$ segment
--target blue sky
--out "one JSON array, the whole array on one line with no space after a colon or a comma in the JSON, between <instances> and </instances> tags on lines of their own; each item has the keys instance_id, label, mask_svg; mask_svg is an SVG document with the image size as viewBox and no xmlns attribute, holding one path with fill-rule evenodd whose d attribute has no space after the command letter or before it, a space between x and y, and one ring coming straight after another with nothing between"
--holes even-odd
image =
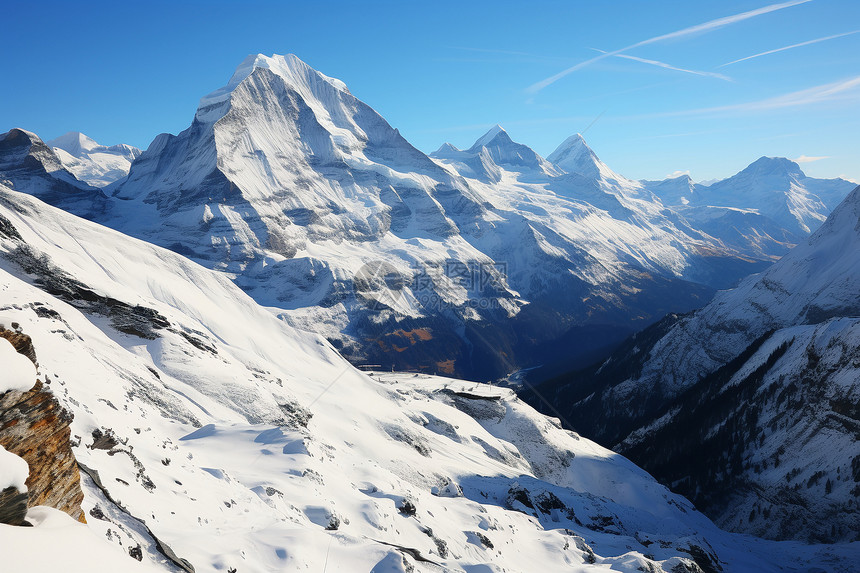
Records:
<instances>
[{"instance_id":1,"label":"blue sky","mask_svg":"<svg viewBox=\"0 0 860 573\"><path fill-rule=\"evenodd\" d=\"M226 83L235 67L249 53L293 53L324 73L344 80L354 94L379 111L417 147L429 153L446 140L465 148L496 122L504 126L512 137L546 156L571 133L583 132L590 145L613 169L633 178L661 178L677 171L689 171L696 181L731 175L762 155L802 158L805 172L818 177L846 176L860 182L860 2L854 0L678 2L605 1L531 2L109 2L11 2L4 5L4 46L0 53L5 87L0 92L0 132L17 125L48 139L76 129L106 144L124 142L145 148L158 132L177 133L189 125L200 97Z\"/></svg>"}]
</instances>

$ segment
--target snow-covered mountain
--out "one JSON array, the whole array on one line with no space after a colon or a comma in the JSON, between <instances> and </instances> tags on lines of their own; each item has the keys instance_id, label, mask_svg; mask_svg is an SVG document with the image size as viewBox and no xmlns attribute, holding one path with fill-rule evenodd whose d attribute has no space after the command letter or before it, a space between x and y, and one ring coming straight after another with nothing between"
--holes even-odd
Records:
<instances>
[{"instance_id":1,"label":"snow-covered mountain","mask_svg":"<svg viewBox=\"0 0 860 573\"><path fill-rule=\"evenodd\" d=\"M101 191L77 179L71 172L67 170L53 149L48 146L36 135L30 132L15 128L0 136L0 182L22 192L28 193L58 207L80 216L93 218L103 216L108 206L108 199Z\"/></svg>"},{"instance_id":2,"label":"snow-covered mountain","mask_svg":"<svg viewBox=\"0 0 860 573\"><path fill-rule=\"evenodd\" d=\"M734 290L720 292L706 307L689 315L670 317L634 337L599 367L551 381L537 388L582 432L623 453L690 498L720 524L731 529L779 539L828 540L856 540L860 519L857 497L860 487L860 442L856 439L860 423L860 317L860 186L839 205L819 229L764 273L747 278Z\"/></svg>"},{"instance_id":3,"label":"snow-covered mountain","mask_svg":"<svg viewBox=\"0 0 860 573\"><path fill-rule=\"evenodd\" d=\"M502 144L522 155L523 145L512 142L505 131L496 126L467 151L460 151L448 143L430 156L457 171L497 209L515 212L533 224L542 224L577 245L583 245L597 260L616 267L631 264L649 273L666 277L674 277L718 288L730 287L739 278L763 267L762 260L725 246L718 240L696 229L674 211L665 207L641 182L630 180L616 173L603 163L578 134L567 139L550 156L552 163L531 151L536 160L496 161L493 157L502 154L490 152L483 143L498 147ZM476 176L473 167L479 163L487 173L496 173L492 178Z\"/></svg>"},{"instance_id":4,"label":"snow-covered mountain","mask_svg":"<svg viewBox=\"0 0 860 573\"><path fill-rule=\"evenodd\" d=\"M825 571L849 571L859 556L856 544L815 547L763 541L722 532L690 505L622 457L562 428L516 399L509 390L416 374L366 374L353 369L324 339L295 330L244 294L224 274L205 269L181 256L64 213L36 199L0 186L0 286L4 293L0 319L30 334L38 357L38 375L72 414L73 448L82 470L88 529L116 548L109 562L100 550L66 554L65 570L114 571L121 552L166 571L269 571L327 567L361 571L524 571L564 569L638 571L779 571L815 567ZM41 510L32 512L37 528L0 527L3 566L34 571L56 561L56 551L38 551L38 547L92 546L92 538L65 521L60 528Z\"/></svg>"},{"instance_id":5,"label":"snow-covered mountain","mask_svg":"<svg viewBox=\"0 0 860 573\"><path fill-rule=\"evenodd\" d=\"M259 303L283 310L281 316L295 326L323 334L354 362L459 375L474 379L495 379L518 369L555 361L562 352L567 365L582 363L668 312L683 312L703 305L714 292L763 267L797 238L753 209L722 208L691 212L665 206L647 183L629 180L604 165L578 134L568 139L546 160L496 126L465 151L447 144L429 158L413 147L374 110L353 96L342 82L317 72L296 57L252 55L239 66L226 86L202 98L191 126L178 135L162 134L132 163L128 176L106 188L109 200L88 190L95 206L49 199L45 193L29 191L63 208L190 257L208 267L226 272ZM21 174L7 178L15 189L26 191L34 186ZM93 147L80 137L71 137L71 151Z\"/></svg>"},{"instance_id":6,"label":"snow-covered mountain","mask_svg":"<svg viewBox=\"0 0 860 573\"><path fill-rule=\"evenodd\" d=\"M734 176L707 185L695 184L687 175L660 181L641 182L665 204L674 208L695 227L723 241L726 245L756 256L779 257L819 227L829 214L856 185L852 182L841 179L818 179L805 176L797 163L785 158L762 157Z\"/></svg>"},{"instance_id":7,"label":"snow-covered mountain","mask_svg":"<svg viewBox=\"0 0 860 573\"><path fill-rule=\"evenodd\" d=\"M64 167L72 173L79 180L96 187L104 187L126 176L133 160L140 155L141 151L135 147L125 144L119 144L111 146L100 145L94 140L79 132L69 132L62 136L46 142L54 151Z\"/></svg>"},{"instance_id":8,"label":"snow-covered mountain","mask_svg":"<svg viewBox=\"0 0 860 573\"><path fill-rule=\"evenodd\" d=\"M762 157L734 176L698 190L699 202L711 205L738 208L752 208L767 216L790 231L808 234L817 228L855 185L848 181L840 179L818 179L807 177L796 162L783 158Z\"/></svg>"},{"instance_id":9,"label":"snow-covered mountain","mask_svg":"<svg viewBox=\"0 0 860 573\"><path fill-rule=\"evenodd\" d=\"M293 325L325 335L352 361L489 379L548 360L561 349L577 348L570 358L580 360L670 311L685 311L702 305L716 288L728 286L767 262L722 245L661 205L644 186L604 170L574 170L570 140L562 148L569 160L555 166L496 126L465 152L448 146L432 159L414 148L374 110L353 96L342 82L318 73L295 56L248 56L225 86L202 99L191 126L177 136L162 134L132 164L127 178L109 187L110 206L90 218L229 273L258 303L282 309L282 317Z\"/></svg>"}]
</instances>

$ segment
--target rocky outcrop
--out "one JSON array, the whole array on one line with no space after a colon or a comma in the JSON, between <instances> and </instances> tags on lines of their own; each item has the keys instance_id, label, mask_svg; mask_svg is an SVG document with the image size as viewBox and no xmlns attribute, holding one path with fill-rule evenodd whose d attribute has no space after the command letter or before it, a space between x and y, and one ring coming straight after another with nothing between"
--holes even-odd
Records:
<instances>
[{"instance_id":1,"label":"rocky outcrop","mask_svg":"<svg viewBox=\"0 0 860 573\"><path fill-rule=\"evenodd\" d=\"M29 507L44 505L63 511L81 522L86 522L80 505L84 497L80 484L80 476L70 441L70 424L73 416L62 407L51 392L37 379L33 388L26 392L10 391L0 395L0 443L6 450L23 458L30 466L30 474L26 482ZM8 340L18 351L36 363L36 355L30 337L17 331L2 329L0 335ZM20 505L21 499L10 493L8 503Z\"/></svg>"},{"instance_id":2,"label":"rocky outcrop","mask_svg":"<svg viewBox=\"0 0 860 573\"><path fill-rule=\"evenodd\" d=\"M19 492L16 487L10 486L0 491L0 524L16 525L20 526L27 525L26 519L28 496L26 492Z\"/></svg>"}]
</instances>

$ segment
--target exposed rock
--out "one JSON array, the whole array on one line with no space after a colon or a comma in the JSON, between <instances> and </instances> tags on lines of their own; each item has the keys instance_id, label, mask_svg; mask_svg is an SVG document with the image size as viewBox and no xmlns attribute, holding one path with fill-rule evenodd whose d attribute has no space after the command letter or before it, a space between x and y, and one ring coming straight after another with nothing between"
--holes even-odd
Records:
<instances>
[{"instance_id":1,"label":"exposed rock","mask_svg":"<svg viewBox=\"0 0 860 573\"><path fill-rule=\"evenodd\" d=\"M18 526L27 525L26 518L28 494L25 492L19 492L15 487L11 486L0 491L0 524L16 525Z\"/></svg>"},{"instance_id":2,"label":"exposed rock","mask_svg":"<svg viewBox=\"0 0 860 573\"><path fill-rule=\"evenodd\" d=\"M35 350L33 346L31 338L27 335L13 330L7 330L0 324L0 336L7 339L10 342L17 352L29 358L34 364L38 364L36 357ZM14 327L18 324L14 322L11 326Z\"/></svg>"},{"instance_id":3,"label":"exposed rock","mask_svg":"<svg viewBox=\"0 0 860 573\"><path fill-rule=\"evenodd\" d=\"M30 475L26 482L29 507L44 505L63 511L81 522L86 522L81 505L84 496L80 484L80 476L70 442L70 432L71 414L62 408L51 392L44 388L41 381L36 380L33 388L26 392L10 391L0 395L0 444L7 450L23 458L30 466ZM23 333L2 329L0 335L10 341L18 352L37 362L31 338Z\"/></svg>"},{"instance_id":4,"label":"exposed rock","mask_svg":"<svg viewBox=\"0 0 860 573\"><path fill-rule=\"evenodd\" d=\"M103 484L98 471L78 462L78 467L91 479L94 486L98 488L108 501L120 511L127 515L138 523L155 544L155 549L175 565L188 573L194 573L196 568L187 560L178 556L169 545L155 535L142 519L134 515L124 506L120 502L113 498ZM130 547L129 552L130 556L137 558ZM105 514L99 508L100 520ZM94 517L98 517L94 513Z\"/></svg>"}]
</instances>

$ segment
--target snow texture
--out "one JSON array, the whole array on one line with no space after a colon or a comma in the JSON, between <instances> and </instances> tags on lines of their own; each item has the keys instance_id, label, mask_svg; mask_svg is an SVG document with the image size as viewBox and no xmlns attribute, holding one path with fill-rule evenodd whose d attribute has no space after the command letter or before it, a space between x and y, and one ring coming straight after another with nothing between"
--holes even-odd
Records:
<instances>
[{"instance_id":1,"label":"snow texture","mask_svg":"<svg viewBox=\"0 0 860 573\"><path fill-rule=\"evenodd\" d=\"M0 446L0 491L12 486L20 492L26 492L27 488L25 483L29 475L29 468L25 460L14 454L8 451L2 446Z\"/></svg>"},{"instance_id":2,"label":"snow texture","mask_svg":"<svg viewBox=\"0 0 860 573\"><path fill-rule=\"evenodd\" d=\"M0 524L0 550L4 571L40 573L107 573L128 572L152 573L164 570L150 564L138 563L130 558L122 551L106 543L84 525L75 521L66 514L52 508L40 506L31 508L27 514L27 520L34 527L19 527Z\"/></svg>"},{"instance_id":3,"label":"snow texture","mask_svg":"<svg viewBox=\"0 0 860 573\"><path fill-rule=\"evenodd\" d=\"M4 338L0 338L0 365L2 365L3 373L0 377L0 395L11 390L22 392L26 391L33 387L36 381L36 370L32 362L26 357L18 353L9 341Z\"/></svg>"}]
</instances>

